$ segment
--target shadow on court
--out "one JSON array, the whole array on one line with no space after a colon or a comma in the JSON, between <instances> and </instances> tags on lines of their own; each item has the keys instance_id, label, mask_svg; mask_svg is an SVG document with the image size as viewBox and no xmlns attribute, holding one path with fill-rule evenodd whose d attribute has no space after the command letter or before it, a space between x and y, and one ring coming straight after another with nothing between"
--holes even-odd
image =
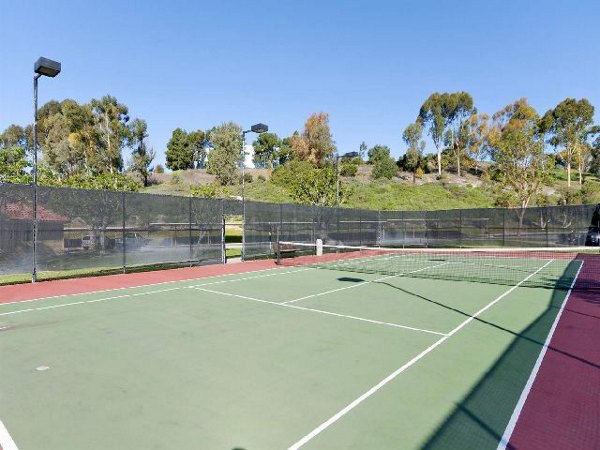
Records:
<instances>
[{"instance_id":1,"label":"shadow on court","mask_svg":"<svg viewBox=\"0 0 600 450\"><path fill-rule=\"evenodd\" d=\"M546 310L522 332L518 333L480 318L474 318L479 322L511 334L515 337L513 341L490 369L486 372L467 396L455 406L454 410L429 438L422 448L429 450L455 449L468 450L496 449L509 421L524 387L528 380L546 338L567 293L565 289L556 289ZM470 318L470 314L394 285L383 282L378 282L460 314ZM550 346L547 351L553 351L599 370L599 365L593 362ZM578 264L570 264L565 270L564 276L572 279L578 268ZM548 411L540 411L540 414L552 414ZM515 450L510 445L506 448Z\"/></svg>"}]
</instances>

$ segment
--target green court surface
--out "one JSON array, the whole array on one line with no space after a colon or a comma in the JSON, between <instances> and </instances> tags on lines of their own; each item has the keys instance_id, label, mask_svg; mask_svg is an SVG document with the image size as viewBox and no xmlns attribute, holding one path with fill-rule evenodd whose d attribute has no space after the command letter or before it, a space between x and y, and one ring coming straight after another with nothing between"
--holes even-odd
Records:
<instances>
[{"instance_id":1,"label":"green court surface","mask_svg":"<svg viewBox=\"0 0 600 450\"><path fill-rule=\"evenodd\" d=\"M284 449L288 448L335 449L496 448L567 291L515 284L511 285L351 272L311 266L270 270L134 288L0 305L0 418L18 449ZM522 282L546 276L550 268L573 276L573 263L561 260L539 260L535 269L523 275ZM414 270L426 269L428 262L413 263Z\"/></svg>"}]
</instances>

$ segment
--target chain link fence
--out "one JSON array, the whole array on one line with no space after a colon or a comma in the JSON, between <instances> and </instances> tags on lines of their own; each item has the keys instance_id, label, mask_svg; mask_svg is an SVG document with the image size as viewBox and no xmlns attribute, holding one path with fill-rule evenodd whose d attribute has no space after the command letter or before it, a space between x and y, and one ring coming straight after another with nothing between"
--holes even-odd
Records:
<instances>
[{"instance_id":1,"label":"chain link fence","mask_svg":"<svg viewBox=\"0 0 600 450\"><path fill-rule=\"evenodd\" d=\"M225 263L225 217L237 217L243 224L243 259L273 258L278 241L313 243L319 238L324 244L362 246L451 248L510 247L547 247L600 246L600 210L598 205L574 205L515 209L495 208L434 211L384 211L282 204L222 199L210 199L109 191L101 191L39 186L37 198L37 248L35 259L39 273L101 271L113 272L142 267ZM0 276L31 273L34 262L33 246L34 188L28 185L0 184Z\"/></svg>"}]
</instances>

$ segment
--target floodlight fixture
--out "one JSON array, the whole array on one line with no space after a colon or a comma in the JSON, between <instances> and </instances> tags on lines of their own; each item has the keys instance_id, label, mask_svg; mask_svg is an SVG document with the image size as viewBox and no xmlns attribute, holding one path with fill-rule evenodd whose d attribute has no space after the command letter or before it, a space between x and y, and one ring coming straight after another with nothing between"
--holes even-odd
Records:
<instances>
[{"instance_id":1,"label":"floodlight fixture","mask_svg":"<svg viewBox=\"0 0 600 450\"><path fill-rule=\"evenodd\" d=\"M251 126L251 131L255 133L260 134L268 131L268 125L260 123L256 124Z\"/></svg>"},{"instance_id":2,"label":"floodlight fixture","mask_svg":"<svg viewBox=\"0 0 600 450\"><path fill-rule=\"evenodd\" d=\"M60 73L61 69L61 63L59 62L48 59L48 58L41 57L34 63L34 72L38 74L50 77L54 77Z\"/></svg>"}]
</instances>

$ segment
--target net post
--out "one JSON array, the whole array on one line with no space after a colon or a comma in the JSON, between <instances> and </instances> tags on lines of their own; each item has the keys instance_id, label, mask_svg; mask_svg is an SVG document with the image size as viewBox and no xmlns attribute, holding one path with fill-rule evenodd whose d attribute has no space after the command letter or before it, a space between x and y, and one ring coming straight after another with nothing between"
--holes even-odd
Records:
<instances>
[{"instance_id":1,"label":"net post","mask_svg":"<svg viewBox=\"0 0 600 450\"><path fill-rule=\"evenodd\" d=\"M123 190L122 195L122 272L126 274L126 205L125 207L126 201L126 194Z\"/></svg>"}]
</instances>

